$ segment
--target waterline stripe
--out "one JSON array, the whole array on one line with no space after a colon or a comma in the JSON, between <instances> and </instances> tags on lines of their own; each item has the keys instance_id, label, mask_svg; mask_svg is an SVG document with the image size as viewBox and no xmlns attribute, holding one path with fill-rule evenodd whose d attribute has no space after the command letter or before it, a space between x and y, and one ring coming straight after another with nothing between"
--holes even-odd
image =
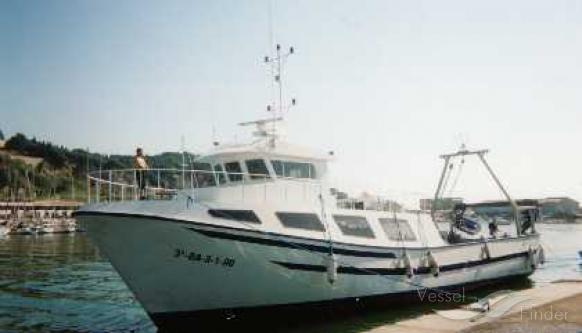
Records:
<instances>
[{"instance_id":1,"label":"waterline stripe","mask_svg":"<svg viewBox=\"0 0 582 333\"><path fill-rule=\"evenodd\" d=\"M528 252L519 252L503 256L481 260L471 261L454 264L440 266L440 272L446 272L495 263L528 256ZM339 266L337 270L338 274L363 275L406 275L406 268L361 268L350 266ZM271 262L291 270L295 270L317 272L327 272L327 266L308 264L283 262L279 261L273 261ZM431 267L419 267L414 269L414 274L431 274Z\"/></svg>"}]
</instances>

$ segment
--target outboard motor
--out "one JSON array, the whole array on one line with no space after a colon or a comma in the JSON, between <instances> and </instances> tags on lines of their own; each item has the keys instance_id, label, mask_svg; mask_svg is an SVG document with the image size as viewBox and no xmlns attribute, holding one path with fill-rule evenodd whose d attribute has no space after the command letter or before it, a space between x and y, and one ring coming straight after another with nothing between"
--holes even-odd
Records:
<instances>
[{"instance_id":1,"label":"outboard motor","mask_svg":"<svg viewBox=\"0 0 582 333\"><path fill-rule=\"evenodd\" d=\"M471 235L477 235L481 230L481 225L478 220L473 219L464 216L466 208L465 204L460 203L460 204L455 205L454 212L454 227L461 231Z\"/></svg>"}]
</instances>

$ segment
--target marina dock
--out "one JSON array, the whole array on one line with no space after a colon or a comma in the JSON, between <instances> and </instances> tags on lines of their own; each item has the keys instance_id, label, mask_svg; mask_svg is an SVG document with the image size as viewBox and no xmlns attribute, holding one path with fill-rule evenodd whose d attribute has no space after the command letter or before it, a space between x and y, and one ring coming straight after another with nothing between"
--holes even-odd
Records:
<instances>
[{"instance_id":1,"label":"marina dock","mask_svg":"<svg viewBox=\"0 0 582 333\"><path fill-rule=\"evenodd\" d=\"M366 332L373 333L450 333L457 332L468 333L511 332L562 332L569 331L574 332L582 330L582 280L564 280L550 283L542 287L524 290L516 292L510 296L524 301L514 305L504 314L499 317L483 315L476 318L465 320L451 319L436 313L427 314L376 327Z\"/></svg>"},{"instance_id":2,"label":"marina dock","mask_svg":"<svg viewBox=\"0 0 582 333\"><path fill-rule=\"evenodd\" d=\"M0 202L0 226L4 229L3 233L12 234L27 234L66 233L79 231L76 221L72 217L72 213L82 205L82 203L73 201L37 201L35 202Z\"/></svg>"}]
</instances>

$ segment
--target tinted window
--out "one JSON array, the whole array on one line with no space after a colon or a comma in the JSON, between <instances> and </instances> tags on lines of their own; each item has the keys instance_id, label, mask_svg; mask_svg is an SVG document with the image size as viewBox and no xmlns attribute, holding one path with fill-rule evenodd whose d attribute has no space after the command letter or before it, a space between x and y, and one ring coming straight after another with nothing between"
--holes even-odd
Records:
<instances>
[{"instance_id":1,"label":"tinted window","mask_svg":"<svg viewBox=\"0 0 582 333\"><path fill-rule=\"evenodd\" d=\"M209 163L199 162L194 162L193 164L193 168L196 170L202 170L211 171L212 169L210 164Z\"/></svg>"},{"instance_id":2,"label":"tinted window","mask_svg":"<svg viewBox=\"0 0 582 333\"><path fill-rule=\"evenodd\" d=\"M222 165L218 164L217 163L214 167L214 169L217 181L218 184L222 184L226 183L226 179Z\"/></svg>"},{"instance_id":3,"label":"tinted window","mask_svg":"<svg viewBox=\"0 0 582 333\"><path fill-rule=\"evenodd\" d=\"M252 160L248 160L245 162L247 167L248 173L252 175L250 175L251 179L263 179L268 178L269 172L265 163L264 160L260 159L254 159ZM265 176L260 176L262 175L267 175Z\"/></svg>"},{"instance_id":4,"label":"tinted window","mask_svg":"<svg viewBox=\"0 0 582 333\"><path fill-rule=\"evenodd\" d=\"M261 223L259 219L253 211L249 210L225 210L211 209L207 211L211 216L230 220L241 221L255 223L259 224Z\"/></svg>"},{"instance_id":5,"label":"tinted window","mask_svg":"<svg viewBox=\"0 0 582 333\"><path fill-rule=\"evenodd\" d=\"M407 221L402 219L388 218L379 218L379 221L383 229L387 236L390 240L394 240L415 241L416 237L410 226Z\"/></svg>"},{"instance_id":6,"label":"tinted window","mask_svg":"<svg viewBox=\"0 0 582 333\"><path fill-rule=\"evenodd\" d=\"M229 180L232 182L241 181L242 179L242 170L239 162L228 162L230 163L225 163L225 168L228 175Z\"/></svg>"},{"instance_id":7,"label":"tinted window","mask_svg":"<svg viewBox=\"0 0 582 333\"><path fill-rule=\"evenodd\" d=\"M310 163L295 162L276 160L272 161L273 168L275 172L278 176L286 177L299 178L316 178L316 174L314 165Z\"/></svg>"},{"instance_id":8,"label":"tinted window","mask_svg":"<svg viewBox=\"0 0 582 333\"><path fill-rule=\"evenodd\" d=\"M325 230L321 222L316 214L306 213L297 213L277 212L276 214L281 222L285 227L303 229L319 231L323 231Z\"/></svg>"},{"instance_id":9,"label":"tinted window","mask_svg":"<svg viewBox=\"0 0 582 333\"><path fill-rule=\"evenodd\" d=\"M374 238L374 235L365 217L359 216L335 215L333 217L336 223L339 227L344 235L369 238Z\"/></svg>"},{"instance_id":10,"label":"tinted window","mask_svg":"<svg viewBox=\"0 0 582 333\"><path fill-rule=\"evenodd\" d=\"M195 172L195 178L191 180L196 187L204 187L215 186L215 180L214 176L211 171L212 171L212 167L209 163L195 162L193 164L194 170L198 170L201 172ZM210 171L208 172L202 172L204 171Z\"/></svg>"}]
</instances>

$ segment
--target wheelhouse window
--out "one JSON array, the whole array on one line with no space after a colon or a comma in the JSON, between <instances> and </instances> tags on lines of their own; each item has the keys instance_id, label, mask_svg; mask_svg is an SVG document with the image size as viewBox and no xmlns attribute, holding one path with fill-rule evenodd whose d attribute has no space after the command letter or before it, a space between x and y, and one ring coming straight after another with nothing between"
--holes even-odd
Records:
<instances>
[{"instance_id":1,"label":"wheelhouse window","mask_svg":"<svg viewBox=\"0 0 582 333\"><path fill-rule=\"evenodd\" d=\"M226 182L226 178L224 172L224 170L221 164L217 164L215 165L214 166L214 170L216 178L217 184L225 184Z\"/></svg>"},{"instance_id":2,"label":"wheelhouse window","mask_svg":"<svg viewBox=\"0 0 582 333\"><path fill-rule=\"evenodd\" d=\"M283 225L288 228L292 228L309 230L316 231L325 231L324 227L320 220L316 214L308 213L302 213L280 212L276 212L276 215Z\"/></svg>"},{"instance_id":3,"label":"wheelhouse window","mask_svg":"<svg viewBox=\"0 0 582 333\"><path fill-rule=\"evenodd\" d=\"M283 177L300 178L307 178L316 179L316 173L314 165L312 163L300 162L296 162L277 160L272 161L273 168L277 176Z\"/></svg>"},{"instance_id":4,"label":"wheelhouse window","mask_svg":"<svg viewBox=\"0 0 582 333\"><path fill-rule=\"evenodd\" d=\"M369 225L365 217L361 216L335 215L333 215L334 220L344 235L351 236L367 238L374 238L374 234Z\"/></svg>"},{"instance_id":5,"label":"wheelhouse window","mask_svg":"<svg viewBox=\"0 0 582 333\"><path fill-rule=\"evenodd\" d=\"M390 240L401 241L416 241L417 239L414 233L407 220L394 218L378 218L379 222L385 233Z\"/></svg>"},{"instance_id":6,"label":"wheelhouse window","mask_svg":"<svg viewBox=\"0 0 582 333\"><path fill-rule=\"evenodd\" d=\"M228 177L231 182L235 182L242 181L242 171L240 163L238 161L234 162L225 163L225 167Z\"/></svg>"},{"instance_id":7,"label":"wheelhouse window","mask_svg":"<svg viewBox=\"0 0 582 333\"><path fill-rule=\"evenodd\" d=\"M213 217L231 220L238 221L260 224L261 222L257 215L251 210L237 210L215 209L209 209L208 211L209 215L213 216Z\"/></svg>"},{"instance_id":8,"label":"wheelhouse window","mask_svg":"<svg viewBox=\"0 0 582 333\"><path fill-rule=\"evenodd\" d=\"M198 172L194 172L194 179L190 179L195 187L210 187L216 185L216 181L213 174L212 166L208 163L198 162L193 163L193 168Z\"/></svg>"},{"instance_id":9,"label":"wheelhouse window","mask_svg":"<svg viewBox=\"0 0 582 333\"><path fill-rule=\"evenodd\" d=\"M251 179L262 179L269 178L269 172L265 162L263 159L255 159L251 160L246 160L245 163L249 174Z\"/></svg>"}]
</instances>

